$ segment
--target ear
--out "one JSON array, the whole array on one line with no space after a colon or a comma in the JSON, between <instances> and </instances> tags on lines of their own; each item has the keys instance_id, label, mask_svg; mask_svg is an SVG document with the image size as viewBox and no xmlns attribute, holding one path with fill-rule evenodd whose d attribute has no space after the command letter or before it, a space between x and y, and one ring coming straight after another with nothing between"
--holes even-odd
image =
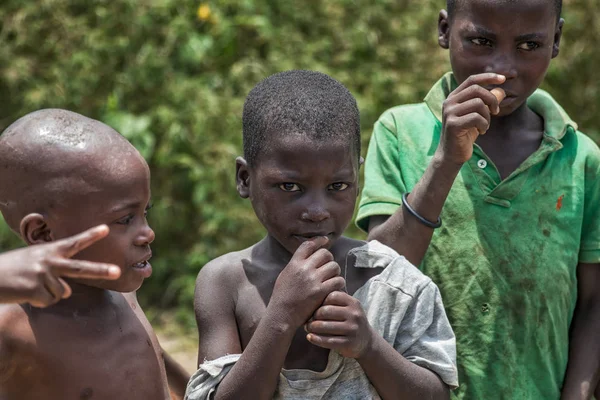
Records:
<instances>
[{"instance_id":1,"label":"ear","mask_svg":"<svg viewBox=\"0 0 600 400\"><path fill-rule=\"evenodd\" d=\"M448 16L448 12L444 9L442 9L439 14L438 21L438 43L441 47L445 49L449 49L449 45L450 25Z\"/></svg>"},{"instance_id":2,"label":"ear","mask_svg":"<svg viewBox=\"0 0 600 400\"><path fill-rule=\"evenodd\" d=\"M27 244L27 245L40 244L53 241L52 233L44 217L41 214L34 213L26 215L21 221L20 226L20 234L22 238Z\"/></svg>"},{"instance_id":3,"label":"ear","mask_svg":"<svg viewBox=\"0 0 600 400\"><path fill-rule=\"evenodd\" d=\"M554 40L552 52L552 58L554 58L558 56L559 52L559 48L560 42L562 35L562 31L564 23L564 19L560 18L557 24L554 36Z\"/></svg>"},{"instance_id":4,"label":"ear","mask_svg":"<svg viewBox=\"0 0 600 400\"><path fill-rule=\"evenodd\" d=\"M236 157L236 176L237 190L240 197L244 198L248 198L250 195L249 184L250 180L250 176L247 161L242 157Z\"/></svg>"}]
</instances>

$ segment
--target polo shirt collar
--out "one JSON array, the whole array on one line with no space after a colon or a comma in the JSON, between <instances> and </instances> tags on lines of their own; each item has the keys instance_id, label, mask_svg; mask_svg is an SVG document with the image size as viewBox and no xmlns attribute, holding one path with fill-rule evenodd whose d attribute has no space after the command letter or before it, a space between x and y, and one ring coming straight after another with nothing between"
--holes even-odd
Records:
<instances>
[{"instance_id":1,"label":"polo shirt collar","mask_svg":"<svg viewBox=\"0 0 600 400\"><path fill-rule=\"evenodd\" d=\"M577 124L572 120L561 106L544 90L538 89L527 100L528 106L535 112L543 118L545 126L545 134L555 139L561 140L570 126L573 130L577 130ZM444 101L451 92L456 89L458 85L452 72L448 72L434 85L426 96L424 101L437 120L442 122L442 106Z\"/></svg>"}]
</instances>

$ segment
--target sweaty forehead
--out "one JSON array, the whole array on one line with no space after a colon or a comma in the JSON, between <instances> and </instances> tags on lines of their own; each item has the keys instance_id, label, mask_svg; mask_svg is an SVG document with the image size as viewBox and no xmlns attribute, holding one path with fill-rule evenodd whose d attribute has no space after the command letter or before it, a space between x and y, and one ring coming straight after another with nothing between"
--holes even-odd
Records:
<instances>
[{"instance_id":1,"label":"sweaty forehead","mask_svg":"<svg viewBox=\"0 0 600 400\"><path fill-rule=\"evenodd\" d=\"M21 218L23 213L40 212L57 203L67 203L72 199L88 193L101 191L104 186L133 180L148 179L148 167L139 153L125 138L108 126L100 122L69 111L50 109L31 113L17 121L0 135L0 207L5 214L15 214L15 218Z\"/></svg>"}]
</instances>

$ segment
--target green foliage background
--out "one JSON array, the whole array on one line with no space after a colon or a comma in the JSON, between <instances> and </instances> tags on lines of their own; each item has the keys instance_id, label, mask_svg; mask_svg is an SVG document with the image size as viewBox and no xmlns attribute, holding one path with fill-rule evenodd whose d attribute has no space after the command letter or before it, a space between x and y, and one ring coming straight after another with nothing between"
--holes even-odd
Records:
<instances>
[{"instance_id":1,"label":"green foliage background","mask_svg":"<svg viewBox=\"0 0 600 400\"><path fill-rule=\"evenodd\" d=\"M420 101L435 81L449 68L447 54L436 45L437 12L446 4L443 0L222 0L203 3L190 0L3 0L0 6L0 131L24 114L40 108L54 107L67 108L106 122L130 139L148 160L152 170L154 205L149 219L156 232L154 273L139 292L144 303L161 309L177 307L182 320L193 325L192 303L195 274L211 258L249 245L261 238L265 232L255 219L250 204L236 196L234 181L234 160L241 152L241 111L245 95L261 79L273 73L292 68L312 69L328 73L343 82L356 95L361 111L365 151L374 121L384 110L396 104ZM596 0L565 0L565 29L560 56L553 63L544 85L593 138L600 141L600 123L597 119L600 54L596 46L600 31ZM4 225L0 223L0 251L20 244ZM348 234L362 236L354 227Z\"/></svg>"}]
</instances>

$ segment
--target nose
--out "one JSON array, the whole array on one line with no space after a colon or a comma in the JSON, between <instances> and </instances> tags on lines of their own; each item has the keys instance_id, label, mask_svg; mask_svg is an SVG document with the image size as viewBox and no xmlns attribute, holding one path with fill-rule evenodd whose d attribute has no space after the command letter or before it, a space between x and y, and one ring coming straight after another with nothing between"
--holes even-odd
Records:
<instances>
[{"instance_id":1,"label":"nose","mask_svg":"<svg viewBox=\"0 0 600 400\"><path fill-rule=\"evenodd\" d=\"M302 220L313 222L320 222L330 218L330 214L326 203L326 199L322 198L325 196L314 195L316 196L310 196L306 205L301 215Z\"/></svg>"},{"instance_id":2,"label":"nose","mask_svg":"<svg viewBox=\"0 0 600 400\"><path fill-rule=\"evenodd\" d=\"M517 74L516 66L514 61L510 55L503 51L499 51L490 61L485 70L485 72L490 72L498 74L505 76L507 80L512 78L516 78Z\"/></svg>"},{"instance_id":3,"label":"nose","mask_svg":"<svg viewBox=\"0 0 600 400\"><path fill-rule=\"evenodd\" d=\"M134 244L138 246L147 246L151 244L154 240L155 238L155 234L148 224L145 224L140 231L136 237L135 240Z\"/></svg>"}]
</instances>

